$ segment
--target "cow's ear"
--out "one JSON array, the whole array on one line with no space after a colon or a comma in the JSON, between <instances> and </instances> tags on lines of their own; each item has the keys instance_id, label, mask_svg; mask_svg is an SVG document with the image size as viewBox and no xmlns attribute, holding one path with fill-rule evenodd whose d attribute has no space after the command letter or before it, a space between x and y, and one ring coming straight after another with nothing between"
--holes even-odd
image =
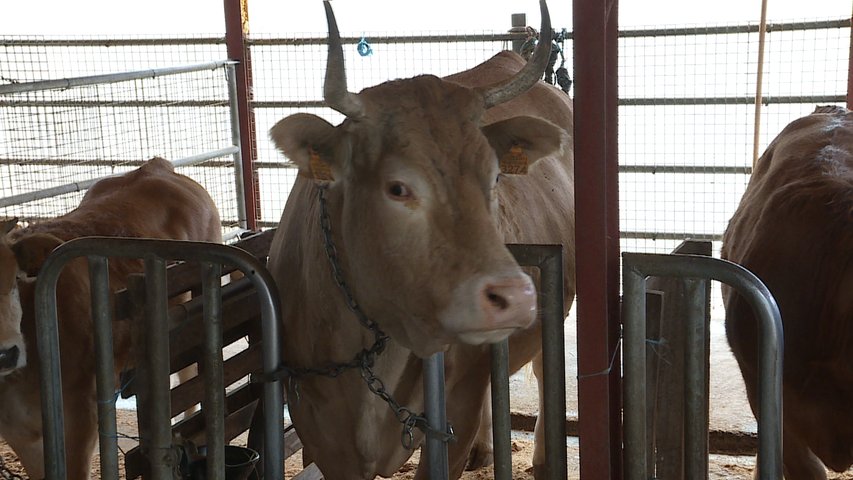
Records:
<instances>
[{"instance_id":1,"label":"cow's ear","mask_svg":"<svg viewBox=\"0 0 853 480\"><path fill-rule=\"evenodd\" d=\"M562 129L547 120L528 116L518 116L483 126L482 130L499 159L501 172L505 174L527 174L527 167L541 158L555 153L559 153L568 145L569 139L568 134Z\"/></svg>"},{"instance_id":2,"label":"cow's ear","mask_svg":"<svg viewBox=\"0 0 853 480\"><path fill-rule=\"evenodd\" d=\"M338 156L340 136L338 129L320 117L309 114L300 113L286 117L275 124L270 131L270 136L277 149L297 165L301 174L309 176L319 183L328 183L339 177L342 166Z\"/></svg>"},{"instance_id":3,"label":"cow's ear","mask_svg":"<svg viewBox=\"0 0 853 480\"><path fill-rule=\"evenodd\" d=\"M61 239L49 234L42 234L40 233L26 236L20 239L11 246L20 270L28 276L37 276L39 271L45 260L55 248L64 243Z\"/></svg>"}]
</instances>

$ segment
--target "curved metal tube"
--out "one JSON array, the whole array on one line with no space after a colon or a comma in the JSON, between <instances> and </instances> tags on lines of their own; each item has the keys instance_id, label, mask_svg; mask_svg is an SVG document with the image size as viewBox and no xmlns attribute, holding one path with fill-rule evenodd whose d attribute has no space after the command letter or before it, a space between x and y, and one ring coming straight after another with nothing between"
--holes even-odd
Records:
<instances>
[{"instance_id":1,"label":"curved metal tube","mask_svg":"<svg viewBox=\"0 0 853 480\"><path fill-rule=\"evenodd\" d=\"M726 283L743 295L752 306L760 325L759 370L760 375L758 432L759 440L758 470L762 479L782 479L782 388L783 332L781 318L776 302L769 290L755 275L739 265L725 260L696 255L669 255L625 253L623 257L623 317L625 396L625 470L627 479L645 479L646 471L645 364L646 349L645 326L645 279L649 276L660 276L711 279Z\"/></svg>"}]
</instances>

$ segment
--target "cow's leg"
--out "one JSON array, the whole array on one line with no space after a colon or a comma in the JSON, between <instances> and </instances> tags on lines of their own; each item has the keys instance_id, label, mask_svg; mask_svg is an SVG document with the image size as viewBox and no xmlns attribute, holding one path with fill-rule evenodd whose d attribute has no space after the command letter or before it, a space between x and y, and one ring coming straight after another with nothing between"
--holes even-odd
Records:
<instances>
[{"instance_id":1,"label":"cow's leg","mask_svg":"<svg viewBox=\"0 0 853 480\"><path fill-rule=\"evenodd\" d=\"M817 458L800 437L791 431L790 428L785 428L783 434L783 470L785 478L789 480L827 480L826 470L821 461Z\"/></svg>"},{"instance_id":2,"label":"cow's leg","mask_svg":"<svg viewBox=\"0 0 853 480\"><path fill-rule=\"evenodd\" d=\"M41 479L45 477L44 463L43 442L41 436L34 439L32 438L23 439L10 436L3 436L18 457L29 478L34 479Z\"/></svg>"},{"instance_id":3,"label":"cow's leg","mask_svg":"<svg viewBox=\"0 0 853 480\"><path fill-rule=\"evenodd\" d=\"M490 394L488 392L483 402L483 406L481 410L479 427L466 465L466 470L475 470L490 465L494 462L493 441L492 414Z\"/></svg>"},{"instance_id":4,"label":"cow's leg","mask_svg":"<svg viewBox=\"0 0 853 480\"><path fill-rule=\"evenodd\" d=\"M75 395L64 394L65 449L66 451L67 479L88 479L89 475L92 457L95 450L97 439L97 408L94 399L94 385L92 385L93 391L90 396L86 392Z\"/></svg>"},{"instance_id":5,"label":"cow's leg","mask_svg":"<svg viewBox=\"0 0 853 480\"><path fill-rule=\"evenodd\" d=\"M535 479L545 479L545 474L546 454L545 450L544 423L544 366L542 353L540 352L532 360L533 372L537 382L539 409L534 429L534 450L532 462L534 475Z\"/></svg>"},{"instance_id":6,"label":"cow's leg","mask_svg":"<svg viewBox=\"0 0 853 480\"><path fill-rule=\"evenodd\" d=\"M43 446L42 429L42 417L38 393L36 389L29 390L30 382L23 385L15 385L0 392L0 436L16 454L28 477L34 479L44 478Z\"/></svg>"}]
</instances>

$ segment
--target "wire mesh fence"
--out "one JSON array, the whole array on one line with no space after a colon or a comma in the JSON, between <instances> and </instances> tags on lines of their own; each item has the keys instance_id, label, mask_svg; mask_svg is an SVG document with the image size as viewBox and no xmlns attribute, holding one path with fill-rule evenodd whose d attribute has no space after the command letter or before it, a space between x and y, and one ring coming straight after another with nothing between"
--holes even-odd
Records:
<instances>
[{"instance_id":1,"label":"wire mesh fence","mask_svg":"<svg viewBox=\"0 0 853 480\"><path fill-rule=\"evenodd\" d=\"M238 201L243 193L237 191L233 159L229 153L216 153L233 146L230 119L230 105L225 62L210 62L191 68L179 68L181 73L162 75L152 70L143 71L144 78L81 85L67 87L78 80L37 84L17 82L0 87L0 217L17 217L27 222L56 217L76 207L89 185L98 178L125 172L137 167L145 160L159 155L179 164L178 172L189 176L205 186L217 203L226 229L238 225L239 215ZM199 164L192 159L200 156L209 158Z\"/></svg>"},{"instance_id":2,"label":"wire mesh fence","mask_svg":"<svg viewBox=\"0 0 853 480\"><path fill-rule=\"evenodd\" d=\"M685 238L718 240L738 202L751 172L758 41L757 24L623 30L620 34L619 56L620 92L619 130L622 249L633 251L666 253ZM15 156L29 156L65 169L66 180L78 177L72 172L109 160L101 169L113 169L116 161L138 160L158 154L170 157L187 155L194 145L211 141L204 136L225 135L229 120L224 108L191 103L221 96L202 94L197 97L170 96L165 87L135 85L133 95L140 96L138 110L116 106L83 106L109 103L120 93L96 92L28 115L34 119L32 126L17 125L25 107L3 105L0 157L9 157L2 162L3 196L38 177L43 184L66 181L41 179L49 165L23 165ZM343 116L322 106L322 89L326 52L325 33L284 37L254 36L249 40L253 61L253 93L261 226L275 226L297 173L270 144L266 133L276 121L297 111L317 114L336 124ZM815 104L842 103L845 96L850 34L850 19L771 24L768 28L763 87L765 105L761 115L760 151L790 121L811 111ZM189 63L225 55L224 41L219 38L191 38L77 39L73 41L0 37L0 84L39 79ZM344 37L349 87L353 92L386 80L426 73L445 75L479 64L518 38L505 33L456 33L410 32L397 36L386 32ZM116 146L95 146L106 142L96 136L64 146L56 137L73 123L103 137L114 137ZM216 195L229 196L232 182L215 174L204 182ZM573 48L570 33L562 48L570 71ZM367 41L371 54L361 55L358 47L361 40ZM57 160L75 148L74 162ZM188 87L169 86L179 93ZM31 216L50 216L46 211Z\"/></svg>"},{"instance_id":3,"label":"wire mesh fence","mask_svg":"<svg viewBox=\"0 0 853 480\"><path fill-rule=\"evenodd\" d=\"M758 25L726 26L623 31L620 43L620 206L623 251L667 253L685 238L714 240L715 252L719 253L720 238L743 193L751 173L758 47ZM770 24L766 40L759 152L791 121L812 111L816 104L843 104L846 93L850 32L850 19Z\"/></svg>"}]
</instances>

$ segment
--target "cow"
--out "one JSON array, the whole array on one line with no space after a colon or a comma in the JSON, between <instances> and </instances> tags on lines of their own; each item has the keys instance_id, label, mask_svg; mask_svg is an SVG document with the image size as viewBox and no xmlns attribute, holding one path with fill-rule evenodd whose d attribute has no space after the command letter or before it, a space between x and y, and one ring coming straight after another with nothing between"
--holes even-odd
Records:
<instances>
[{"instance_id":1,"label":"cow","mask_svg":"<svg viewBox=\"0 0 853 480\"><path fill-rule=\"evenodd\" d=\"M7 221L0 244L0 434L17 454L28 476L35 479L44 477L40 393L39 358L35 353L34 278L45 258L54 248L71 239L87 236L136 237L204 241L222 243L220 218L215 204L203 187L186 176L176 173L171 163L156 156L136 169L125 174L103 179L91 186L77 208L60 217L31 225L25 228L10 230L14 221ZM67 264L59 277L56 290L65 426L65 439L68 479L89 479L91 459L97 442L97 416L93 327L91 318L88 267L84 259L76 259ZM131 325L124 320L113 324L116 381L121 370L131 365ZM114 258L109 263L110 289L114 292L124 287L128 274L142 271L142 261Z\"/></svg>"},{"instance_id":2,"label":"cow","mask_svg":"<svg viewBox=\"0 0 853 480\"><path fill-rule=\"evenodd\" d=\"M853 113L842 107L817 107L813 114L794 120L773 140L757 163L739 206L729 223L723 238L722 257L742 265L754 273L766 284L778 303L784 330L783 391L783 463L785 477L789 479L826 479L826 467L839 472L853 465ZM726 329L729 343L742 372L752 410L758 416L758 327L753 313L743 297L725 287Z\"/></svg>"},{"instance_id":3,"label":"cow","mask_svg":"<svg viewBox=\"0 0 853 480\"><path fill-rule=\"evenodd\" d=\"M485 401L489 383L489 344L509 337L510 368L515 371L532 360L541 385L541 325L536 312L536 287L505 247L506 243L563 244L565 314L574 296L573 104L567 94L540 81L548 56L551 28L545 1L540 1L543 36L530 64L512 52L502 52L474 68L442 79L432 75L389 81L354 94L347 91L339 31L328 1L324 2L329 26L329 53L324 90L325 103L347 117L338 127L310 114L297 113L279 121L269 132L274 145L300 169L271 245L268 267L276 279L282 304L284 362L289 374L287 378L289 411L303 444L304 463L314 462L328 479L363 479L393 475L423 440L422 433L403 430L392 407L370 389L379 390L416 415L423 411L422 359L436 352L445 351L447 415L457 437L449 446L449 478L458 478L465 468L490 462L490 444L477 430L489 431L491 418ZM533 470L541 476L544 465L543 430L539 424ZM416 471L418 480L430 476L425 461Z\"/></svg>"}]
</instances>

